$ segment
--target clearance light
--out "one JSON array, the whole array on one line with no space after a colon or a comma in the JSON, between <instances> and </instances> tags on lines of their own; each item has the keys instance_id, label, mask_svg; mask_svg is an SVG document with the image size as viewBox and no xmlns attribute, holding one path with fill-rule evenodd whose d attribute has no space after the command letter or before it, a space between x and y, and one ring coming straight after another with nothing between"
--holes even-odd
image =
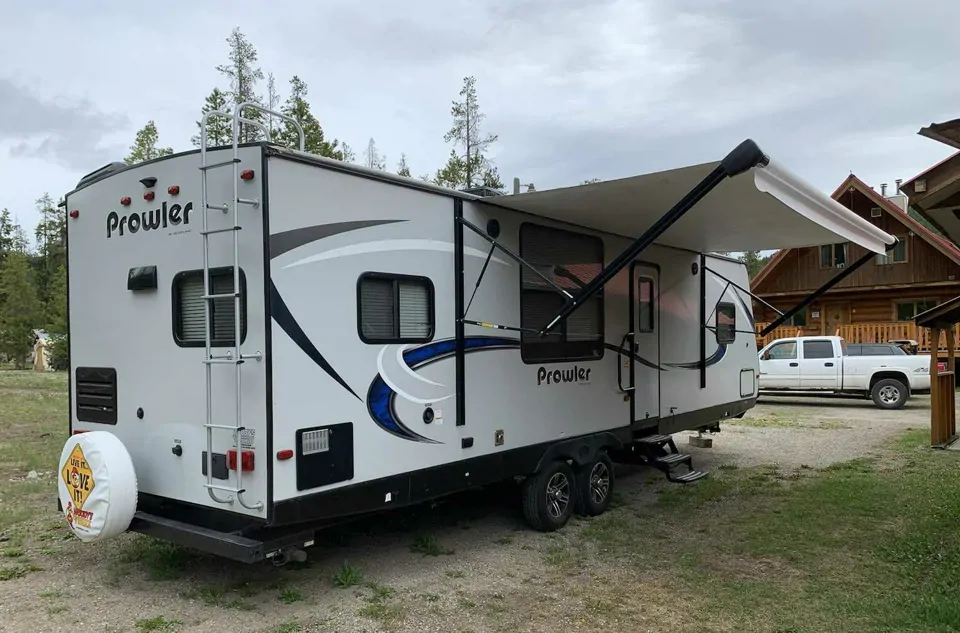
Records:
<instances>
[{"instance_id":1,"label":"clearance light","mask_svg":"<svg viewBox=\"0 0 960 633\"><path fill-rule=\"evenodd\" d=\"M76 435L88 432L87 430L74 430L72 434L75 435Z\"/></svg>"},{"instance_id":2,"label":"clearance light","mask_svg":"<svg viewBox=\"0 0 960 633\"><path fill-rule=\"evenodd\" d=\"M79 217L79 211L77 210L71 210L69 214L70 217L75 219Z\"/></svg>"},{"instance_id":3,"label":"clearance light","mask_svg":"<svg viewBox=\"0 0 960 633\"><path fill-rule=\"evenodd\" d=\"M248 169L244 170L240 173L240 179L245 181L249 181L253 179L255 174L253 170Z\"/></svg>"},{"instance_id":4,"label":"clearance light","mask_svg":"<svg viewBox=\"0 0 960 633\"><path fill-rule=\"evenodd\" d=\"M131 197L127 196L123 196L120 201L121 205L125 206L129 206L131 203Z\"/></svg>"},{"instance_id":5,"label":"clearance light","mask_svg":"<svg viewBox=\"0 0 960 633\"><path fill-rule=\"evenodd\" d=\"M152 201L155 197L155 192L151 191L146 191L143 196L145 200L150 201Z\"/></svg>"},{"instance_id":6,"label":"clearance light","mask_svg":"<svg viewBox=\"0 0 960 633\"><path fill-rule=\"evenodd\" d=\"M277 451L277 460L287 460L291 459L294 455L294 451L290 449L285 449Z\"/></svg>"},{"instance_id":7,"label":"clearance light","mask_svg":"<svg viewBox=\"0 0 960 633\"><path fill-rule=\"evenodd\" d=\"M169 195L178 195L180 190L179 186L177 185L171 185L167 190Z\"/></svg>"}]
</instances>

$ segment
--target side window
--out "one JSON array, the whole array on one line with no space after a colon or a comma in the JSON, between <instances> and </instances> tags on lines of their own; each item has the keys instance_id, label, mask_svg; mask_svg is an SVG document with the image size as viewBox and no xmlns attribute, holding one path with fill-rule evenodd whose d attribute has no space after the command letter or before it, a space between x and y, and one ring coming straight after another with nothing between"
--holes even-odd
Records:
<instances>
[{"instance_id":1,"label":"side window","mask_svg":"<svg viewBox=\"0 0 960 633\"><path fill-rule=\"evenodd\" d=\"M429 278L381 273L365 273L358 279L358 329L361 340L367 343L427 342L434 336L434 288Z\"/></svg>"},{"instance_id":2,"label":"side window","mask_svg":"<svg viewBox=\"0 0 960 633\"><path fill-rule=\"evenodd\" d=\"M638 331L642 333L650 333L655 331L655 304L654 283L652 279L647 277L640 277L638 283Z\"/></svg>"},{"instance_id":3,"label":"side window","mask_svg":"<svg viewBox=\"0 0 960 633\"><path fill-rule=\"evenodd\" d=\"M199 269L181 272L175 275L172 285L173 333L175 341L180 347L191 347L204 346L206 336L204 328L205 317L203 275L203 271ZM222 297L210 300L210 333L212 346L225 347L234 345L235 322L235 301L233 297ZM209 295L228 295L233 293L233 267L210 269L210 282ZM241 268L240 272L241 312L241 344L245 339L247 324L246 287L245 276Z\"/></svg>"},{"instance_id":4,"label":"side window","mask_svg":"<svg viewBox=\"0 0 960 633\"><path fill-rule=\"evenodd\" d=\"M722 302L717 305L716 316L716 340L718 344L726 344L734 342L736 337L736 309L735 305L731 303Z\"/></svg>"},{"instance_id":5,"label":"side window","mask_svg":"<svg viewBox=\"0 0 960 633\"><path fill-rule=\"evenodd\" d=\"M805 359L823 359L834 358L834 352L832 342L828 341L803 341L803 354Z\"/></svg>"},{"instance_id":6,"label":"side window","mask_svg":"<svg viewBox=\"0 0 960 633\"><path fill-rule=\"evenodd\" d=\"M770 360L793 360L797 358L797 348L795 340L776 344L769 349L767 353Z\"/></svg>"},{"instance_id":7,"label":"side window","mask_svg":"<svg viewBox=\"0 0 960 633\"><path fill-rule=\"evenodd\" d=\"M549 227L526 223L520 227L520 257L560 287L574 294L596 277L603 267L603 243L600 238ZM526 332L521 332L521 356L526 363L572 360L600 359L603 354L604 329L603 294L602 288L578 308L545 337ZM523 265L520 278L521 327L538 330L544 327L564 305L565 297Z\"/></svg>"}]
</instances>

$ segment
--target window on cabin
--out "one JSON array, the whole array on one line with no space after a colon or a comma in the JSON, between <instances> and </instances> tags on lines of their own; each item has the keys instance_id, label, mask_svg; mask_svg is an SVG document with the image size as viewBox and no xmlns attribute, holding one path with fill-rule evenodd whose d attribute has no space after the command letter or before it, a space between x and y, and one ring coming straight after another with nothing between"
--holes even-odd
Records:
<instances>
[{"instance_id":1,"label":"window on cabin","mask_svg":"<svg viewBox=\"0 0 960 633\"><path fill-rule=\"evenodd\" d=\"M916 315L935 307L939 303L934 300L920 300L916 301L898 302L896 306L897 321L912 321Z\"/></svg>"},{"instance_id":2,"label":"window on cabin","mask_svg":"<svg viewBox=\"0 0 960 633\"><path fill-rule=\"evenodd\" d=\"M837 268L842 267L846 264L847 248L847 243L824 245L820 247L820 268Z\"/></svg>"},{"instance_id":3,"label":"window on cabin","mask_svg":"<svg viewBox=\"0 0 960 633\"><path fill-rule=\"evenodd\" d=\"M907 242L905 236L898 236L898 242L892 252L876 255L875 260L876 265L887 265L907 262Z\"/></svg>"}]
</instances>

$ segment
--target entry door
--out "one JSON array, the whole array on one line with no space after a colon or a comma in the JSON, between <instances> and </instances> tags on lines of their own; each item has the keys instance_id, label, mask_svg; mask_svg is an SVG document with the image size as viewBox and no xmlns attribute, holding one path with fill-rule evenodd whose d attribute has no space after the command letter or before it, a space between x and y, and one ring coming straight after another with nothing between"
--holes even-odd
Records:
<instances>
[{"instance_id":1,"label":"entry door","mask_svg":"<svg viewBox=\"0 0 960 633\"><path fill-rule=\"evenodd\" d=\"M658 368L660 360L659 270L654 266L638 263L632 269L633 320L632 324L634 336L633 380L635 388L632 401L633 421L641 423L649 418L654 425L659 415L660 385L660 373Z\"/></svg>"},{"instance_id":2,"label":"entry door","mask_svg":"<svg viewBox=\"0 0 960 633\"><path fill-rule=\"evenodd\" d=\"M850 305L847 303L834 303L824 305L824 335L833 336L839 327L850 323Z\"/></svg>"}]
</instances>

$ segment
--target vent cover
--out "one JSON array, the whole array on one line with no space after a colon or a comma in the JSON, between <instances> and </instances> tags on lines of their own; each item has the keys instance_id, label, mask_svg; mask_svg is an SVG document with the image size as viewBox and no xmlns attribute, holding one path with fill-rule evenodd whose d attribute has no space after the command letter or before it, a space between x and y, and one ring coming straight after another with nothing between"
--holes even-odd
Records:
<instances>
[{"instance_id":1,"label":"vent cover","mask_svg":"<svg viewBox=\"0 0 960 633\"><path fill-rule=\"evenodd\" d=\"M880 208L881 207L872 207L870 213L872 218L878 218L882 216L882 212Z\"/></svg>"},{"instance_id":2,"label":"vent cover","mask_svg":"<svg viewBox=\"0 0 960 633\"><path fill-rule=\"evenodd\" d=\"M301 444L302 454L303 456L329 451L329 429L318 429L320 430L306 431L302 434Z\"/></svg>"},{"instance_id":3,"label":"vent cover","mask_svg":"<svg viewBox=\"0 0 960 633\"><path fill-rule=\"evenodd\" d=\"M77 367L75 371L75 402L76 420L81 421L108 424L117 424L117 374L115 369L109 368Z\"/></svg>"}]
</instances>

